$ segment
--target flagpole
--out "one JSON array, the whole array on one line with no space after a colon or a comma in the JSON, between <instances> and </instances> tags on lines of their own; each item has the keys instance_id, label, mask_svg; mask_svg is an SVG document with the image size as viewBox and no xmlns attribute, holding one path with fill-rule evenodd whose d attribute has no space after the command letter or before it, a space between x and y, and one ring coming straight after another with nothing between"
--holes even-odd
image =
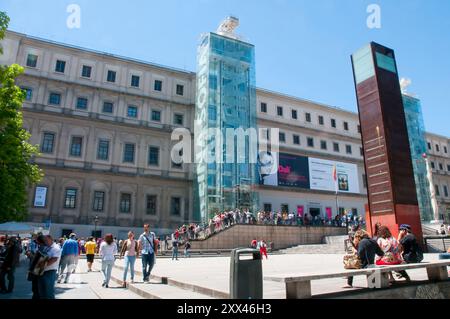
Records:
<instances>
[{"instance_id":1,"label":"flagpole","mask_svg":"<svg viewBox=\"0 0 450 319\"><path fill-rule=\"evenodd\" d=\"M335 184L335 192L336 206L336 210L338 217L340 214L339 210L338 193L338 189L337 172L337 168L335 163L333 173L333 177Z\"/></svg>"}]
</instances>

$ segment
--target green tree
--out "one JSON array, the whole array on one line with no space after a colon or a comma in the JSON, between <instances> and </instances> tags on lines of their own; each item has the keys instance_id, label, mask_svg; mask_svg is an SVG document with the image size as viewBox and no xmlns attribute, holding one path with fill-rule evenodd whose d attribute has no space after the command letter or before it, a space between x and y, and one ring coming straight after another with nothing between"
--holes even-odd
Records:
<instances>
[{"instance_id":1,"label":"green tree","mask_svg":"<svg viewBox=\"0 0 450 319\"><path fill-rule=\"evenodd\" d=\"M23 68L16 64L9 66L0 66L0 222L11 221L11 220L20 221L25 219L27 215L27 193L28 187L37 182L42 178L42 172L37 165L33 163L33 159L38 153L37 147L28 143L30 135L23 127L22 105L25 98L25 94L16 84L16 78L23 72ZM5 32L8 26L9 18L4 12L0 12L0 41L4 38ZM0 46L0 54L4 53Z\"/></svg>"}]
</instances>

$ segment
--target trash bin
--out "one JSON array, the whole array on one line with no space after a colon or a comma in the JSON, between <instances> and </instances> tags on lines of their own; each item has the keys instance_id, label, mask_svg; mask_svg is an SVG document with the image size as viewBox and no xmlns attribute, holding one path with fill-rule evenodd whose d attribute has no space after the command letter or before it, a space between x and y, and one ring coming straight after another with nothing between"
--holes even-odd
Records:
<instances>
[{"instance_id":1,"label":"trash bin","mask_svg":"<svg viewBox=\"0 0 450 319\"><path fill-rule=\"evenodd\" d=\"M262 258L261 257L260 251L256 249L246 248L238 248L231 251L230 268L230 299L262 299L263 295Z\"/></svg>"}]
</instances>

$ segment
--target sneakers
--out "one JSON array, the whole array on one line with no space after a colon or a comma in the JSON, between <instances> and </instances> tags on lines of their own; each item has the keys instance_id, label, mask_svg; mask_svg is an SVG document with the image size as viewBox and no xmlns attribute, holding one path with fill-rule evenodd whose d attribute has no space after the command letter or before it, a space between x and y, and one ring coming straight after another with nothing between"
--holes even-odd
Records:
<instances>
[{"instance_id":1,"label":"sneakers","mask_svg":"<svg viewBox=\"0 0 450 319\"><path fill-rule=\"evenodd\" d=\"M105 287L106 285L106 283L104 281L102 284L102 287Z\"/></svg>"}]
</instances>

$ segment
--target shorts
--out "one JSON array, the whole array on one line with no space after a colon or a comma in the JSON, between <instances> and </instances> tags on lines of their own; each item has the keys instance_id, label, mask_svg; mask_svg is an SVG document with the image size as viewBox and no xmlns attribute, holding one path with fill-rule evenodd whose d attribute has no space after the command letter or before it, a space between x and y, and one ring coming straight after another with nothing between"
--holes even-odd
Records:
<instances>
[{"instance_id":1,"label":"shorts","mask_svg":"<svg viewBox=\"0 0 450 319\"><path fill-rule=\"evenodd\" d=\"M87 262L92 263L94 262L94 254L87 254L86 256Z\"/></svg>"}]
</instances>

